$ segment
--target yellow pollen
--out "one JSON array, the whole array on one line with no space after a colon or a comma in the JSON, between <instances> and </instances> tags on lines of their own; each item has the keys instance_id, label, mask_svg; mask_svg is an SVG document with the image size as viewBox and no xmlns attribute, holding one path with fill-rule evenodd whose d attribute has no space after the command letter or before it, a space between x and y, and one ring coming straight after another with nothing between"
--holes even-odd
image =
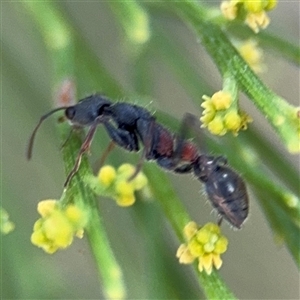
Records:
<instances>
[{"instance_id":1,"label":"yellow pollen","mask_svg":"<svg viewBox=\"0 0 300 300\"><path fill-rule=\"evenodd\" d=\"M225 91L218 91L220 92L216 92L211 98L211 101L214 106L216 110L224 110L229 108L232 102L232 98L230 93Z\"/></svg>"}]
</instances>

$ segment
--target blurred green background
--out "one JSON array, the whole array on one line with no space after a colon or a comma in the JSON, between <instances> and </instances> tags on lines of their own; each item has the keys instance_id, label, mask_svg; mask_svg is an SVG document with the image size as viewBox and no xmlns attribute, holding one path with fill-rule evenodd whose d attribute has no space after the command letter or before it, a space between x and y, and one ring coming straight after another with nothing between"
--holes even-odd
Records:
<instances>
[{"instance_id":1,"label":"blurred green background","mask_svg":"<svg viewBox=\"0 0 300 300\"><path fill-rule=\"evenodd\" d=\"M3 237L1 247L2 299L100 299L102 295L94 262L86 240L76 240L70 248L50 256L30 243L32 227L37 218L36 206L39 200L60 197L65 176L54 124L55 117L45 123L38 134L32 162L28 163L25 158L25 151L30 133L40 116L52 108L53 84L50 59L38 29L21 3L2 2L2 60L1 111L2 115L1 158L2 178L1 183L1 201L16 226L13 232ZM179 242L156 203L141 203L131 208L121 209L108 199L100 199L99 204L113 249L124 272L130 300L155 297L189 299L202 297L193 272L189 266L179 265L175 256ZM224 223L223 231L230 241L229 249L224 257L224 265L220 272L239 299L299 299L299 272L286 248L277 244L271 231L250 189L250 217L242 230L234 231ZM134 76L139 62L132 63L135 49L130 49L124 40L124 34L107 2L60 2L58 7L62 15L67 18L116 81L127 91L135 94ZM145 94L154 101L148 105L151 110L160 109L179 119L187 111L195 112L195 108L188 93L165 62L166 58L159 49L152 47L147 65L150 81ZM182 57L196 66L196 72L209 83L209 87L217 92L221 86L221 78L211 60L188 28L172 15L154 9L152 24L158 39L168 37L176 41L176 47ZM272 89L295 105L299 102L299 69L270 52L265 51L265 61L269 70L261 77ZM203 189L200 183L188 176L169 175L174 187L193 219L201 224L216 220L210 205L205 199ZM277 9L270 14L272 21L269 30L288 40L299 40L299 2L280 2ZM299 157L288 154L268 124L247 99L242 98L242 106L252 115L255 122L252 126L259 128L270 142L295 166L299 166ZM100 129L92 150L91 161L95 162L107 145L108 140ZM136 162L139 156L125 153L117 148L108 161L115 164L127 161ZM78 96L83 97L97 91L98 87L87 83ZM115 100L126 99L126 94L116 94ZM156 248L156 257L149 255L151 246ZM201 94L209 94L212 90L203 90ZM138 78L142 84L147 78ZM153 275L153 270L161 271Z\"/></svg>"}]
</instances>

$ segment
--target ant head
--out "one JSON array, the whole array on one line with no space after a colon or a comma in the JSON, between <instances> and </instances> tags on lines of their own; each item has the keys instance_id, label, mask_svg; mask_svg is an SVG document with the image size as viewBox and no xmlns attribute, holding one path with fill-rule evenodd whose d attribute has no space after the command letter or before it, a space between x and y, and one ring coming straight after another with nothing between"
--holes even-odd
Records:
<instances>
[{"instance_id":1,"label":"ant head","mask_svg":"<svg viewBox=\"0 0 300 300\"><path fill-rule=\"evenodd\" d=\"M66 108L65 113L66 118L74 125L82 127L91 125L96 119L98 117L102 116L105 112L105 108L111 105L111 101L101 95L96 94L85 98L81 99L76 105Z\"/></svg>"},{"instance_id":2,"label":"ant head","mask_svg":"<svg viewBox=\"0 0 300 300\"><path fill-rule=\"evenodd\" d=\"M90 126L96 119L98 117L103 115L105 111L105 107L111 105L111 102L106 98L104 96L95 94L85 98L81 100L76 105L67 107L62 107L56 108L47 113L41 117L37 125L34 129L30 138L27 151L27 160L31 159L33 146L34 141L36 133L43 121L54 113L61 110L65 110L65 115L68 120L73 124L82 127L86 126Z\"/></svg>"},{"instance_id":3,"label":"ant head","mask_svg":"<svg viewBox=\"0 0 300 300\"><path fill-rule=\"evenodd\" d=\"M65 111L65 115L68 120L72 121L72 120L75 116L76 110L76 106L69 106L71 107L67 107Z\"/></svg>"}]
</instances>

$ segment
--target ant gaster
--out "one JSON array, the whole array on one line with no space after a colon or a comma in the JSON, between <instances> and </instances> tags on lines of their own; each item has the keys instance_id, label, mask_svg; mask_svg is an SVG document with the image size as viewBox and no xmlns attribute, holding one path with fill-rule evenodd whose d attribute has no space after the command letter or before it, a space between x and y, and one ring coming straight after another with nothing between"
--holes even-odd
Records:
<instances>
[{"instance_id":1,"label":"ant gaster","mask_svg":"<svg viewBox=\"0 0 300 300\"><path fill-rule=\"evenodd\" d=\"M204 183L208 197L219 215L219 225L223 218L236 228L240 228L248 214L248 198L244 181L237 173L227 166L227 161L223 156L216 157L200 154L195 144L184 138L183 131L191 119L196 117L188 113L183 120L182 134L177 135L172 133L156 121L154 116L143 107L122 102L113 103L104 96L95 94L83 99L73 106L57 108L42 116L31 136L28 147L27 158L31 159L34 139L37 131L42 122L48 117L59 110L65 110L65 117L75 127L90 127L78 154L74 167L68 176L64 186L66 187L79 168L82 156L89 148L98 125L103 124L112 141L111 145L115 144L129 151L139 152L140 143L144 145L142 156L135 172L129 180L133 179L141 169L143 160L155 160L158 165L164 169L176 173L193 173L197 179Z\"/></svg>"}]
</instances>

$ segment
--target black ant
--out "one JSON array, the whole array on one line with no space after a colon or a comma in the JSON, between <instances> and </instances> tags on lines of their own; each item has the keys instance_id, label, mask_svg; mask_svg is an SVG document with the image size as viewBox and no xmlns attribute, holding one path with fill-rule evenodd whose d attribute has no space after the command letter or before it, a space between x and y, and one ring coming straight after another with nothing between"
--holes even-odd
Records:
<instances>
[{"instance_id":1,"label":"black ant","mask_svg":"<svg viewBox=\"0 0 300 300\"><path fill-rule=\"evenodd\" d=\"M185 129L189 123L193 121L194 115L186 114L183 123L181 134L174 134L157 122L154 116L144 108L124 102L113 103L104 96L95 94L83 99L73 106L56 108L41 117L30 138L27 154L27 159L31 158L35 135L42 122L48 117L59 110L65 110L65 117L74 127L90 127L81 147L74 166L67 178L63 187L67 187L69 183L79 168L82 156L90 147L93 138L98 125L103 124L112 141L106 153L107 154L114 143L128 151L139 152L139 143L144 145L142 156L134 173L129 180L133 179L141 169L143 160L155 160L157 164L166 170L181 174L192 173L205 184L206 191L212 204L218 211L220 225L223 218L236 228L240 228L248 214L248 197L244 181L237 173L227 166L227 160L221 156L217 157L200 154L195 144L188 140L183 138Z\"/></svg>"}]
</instances>

